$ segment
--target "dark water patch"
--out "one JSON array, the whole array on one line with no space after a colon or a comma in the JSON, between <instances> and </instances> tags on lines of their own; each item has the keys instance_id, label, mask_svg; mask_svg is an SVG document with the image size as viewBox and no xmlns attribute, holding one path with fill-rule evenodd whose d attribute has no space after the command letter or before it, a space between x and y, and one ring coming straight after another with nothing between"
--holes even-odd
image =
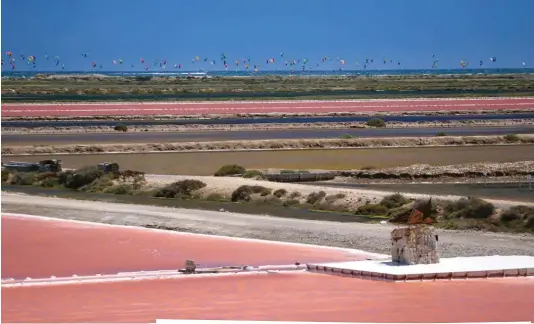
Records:
<instances>
[{"instance_id":1,"label":"dark water patch","mask_svg":"<svg viewBox=\"0 0 534 324\"><path fill-rule=\"evenodd\" d=\"M304 129L282 130L222 131L174 132L145 132L141 131L122 133L86 133L42 134L10 134L2 135L2 143L7 146L12 145L40 145L81 144L96 143L100 144L109 143L158 143L191 142L237 140L263 140L286 139L313 139L336 138L348 135L354 138L365 137L418 137L433 136L441 132L451 136L494 136L510 134L534 134L534 126L522 126L496 127L446 127L424 128L396 128L374 129L320 129L314 130Z\"/></svg>"},{"instance_id":2,"label":"dark water patch","mask_svg":"<svg viewBox=\"0 0 534 324\"><path fill-rule=\"evenodd\" d=\"M333 97L343 96L344 97L367 96L373 96L377 98L396 97L405 97L408 95L412 97L429 96L456 96L469 95L492 96L503 96L509 94L522 94L522 92L506 90L486 89L451 89L423 90L411 89L410 91L400 90L336 90L314 91L307 92L299 91L283 92L279 91L269 92L223 92L211 93L207 92L195 93L178 93L166 94L162 93L144 94L75 94L15 94L7 93L2 95L2 102L39 102L100 101L152 101L175 100L193 100L197 99L210 100L239 99L277 98L282 99L290 98Z\"/></svg>"},{"instance_id":3,"label":"dark water patch","mask_svg":"<svg viewBox=\"0 0 534 324\"><path fill-rule=\"evenodd\" d=\"M97 193L91 193L81 192L58 188L44 188L32 186L2 185L2 191L15 192L48 197L55 197L82 200L99 201L111 203L120 203L189 209L218 211L222 208L229 212L298 219L343 222L357 222L361 223L376 222L377 220L372 218L342 213L317 211L301 208L291 208L287 207L256 203L235 203L223 201L211 201L196 199L187 200L179 199L171 199L155 198L138 195L134 196L128 195L120 195Z\"/></svg>"}]
</instances>

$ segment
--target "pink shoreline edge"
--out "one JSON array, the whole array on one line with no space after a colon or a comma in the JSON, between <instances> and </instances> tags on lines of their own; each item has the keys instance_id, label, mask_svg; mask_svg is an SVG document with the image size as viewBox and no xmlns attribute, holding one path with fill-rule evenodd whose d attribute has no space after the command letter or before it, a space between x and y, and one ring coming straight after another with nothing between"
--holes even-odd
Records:
<instances>
[{"instance_id":1,"label":"pink shoreline edge","mask_svg":"<svg viewBox=\"0 0 534 324\"><path fill-rule=\"evenodd\" d=\"M337 247L333 247L299 243L285 242L256 239L231 237L218 235L214 235L193 233L172 231L134 226L122 225L114 225L102 223L76 220L69 220L51 217L36 215L13 213L7 213L1 212L1 218L29 218L38 219L44 221L50 221L79 224L84 225L117 228L121 228L140 231L149 231L174 235L183 236L208 237L240 241L256 242L265 244L282 245L298 247L305 247L339 251L363 256L374 259L382 259L389 258L389 255L374 253L366 251L355 249Z\"/></svg>"}]
</instances>

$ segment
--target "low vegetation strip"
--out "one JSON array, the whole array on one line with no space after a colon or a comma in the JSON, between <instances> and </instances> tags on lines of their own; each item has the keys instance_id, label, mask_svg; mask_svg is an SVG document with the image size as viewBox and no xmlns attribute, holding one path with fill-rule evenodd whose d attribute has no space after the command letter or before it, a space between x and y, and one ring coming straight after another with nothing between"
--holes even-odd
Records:
<instances>
[{"instance_id":1,"label":"low vegetation strip","mask_svg":"<svg viewBox=\"0 0 534 324\"><path fill-rule=\"evenodd\" d=\"M374 128L363 122L308 122L302 123L296 122L294 123L269 123L247 124L178 124L174 125L170 124L127 125L123 123L119 123L113 126L104 125L98 126L58 126L4 127L1 128L2 134L53 134L76 133L95 133L138 132L175 132L220 131L243 131L305 129L307 130L314 129L357 129ZM523 119L499 119L477 120L445 121L430 121L404 122L390 121L383 127L388 128L421 128L440 127L444 128L479 127L498 127L515 126L534 125L534 119L528 118ZM356 137L352 135L339 133L341 138L351 138ZM436 136L447 136L446 132L436 132Z\"/></svg>"},{"instance_id":2,"label":"low vegetation strip","mask_svg":"<svg viewBox=\"0 0 534 324\"><path fill-rule=\"evenodd\" d=\"M148 180L142 172L129 171L107 173L96 167L89 166L76 170L36 173L30 172L2 171L2 183L12 185L60 188L84 192L103 193L121 195L139 195L162 199L201 200L239 204L254 204L329 212L333 212L346 219L353 217L354 221L406 223L416 200L414 195L384 194L372 197L365 191L344 191L331 188L322 190L300 191L294 190L300 186L247 179L240 179L246 181L233 181L225 176L248 171L236 165L222 167L217 173L220 177L166 177L166 181L158 183ZM489 202L474 197L450 199L439 199L432 199L432 216L437 226L449 229L469 229L489 231L534 232L534 207L523 205L513 206L505 209L498 208ZM216 181L225 178L229 181ZM223 183L227 184L223 187L219 186Z\"/></svg>"},{"instance_id":3,"label":"low vegetation strip","mask_svg":"<svg viewBox=\"0 0 534 324\"><path fill-rule=\"evenodd\" d=\"M287 140L226 141L210 142L151 143L121 144L79 145L24 146L10 147L2 147L2 155L62 154L123 153L160 152L212 151L270 150L297 149L325 149L358 148L410 147L441 146L485 145L520 144L534 144L534 135L517 135L512 134L503 136L467 136L463 137L447 136L425 137L377 138L305 139Z\"/></svg>"},{"instance_id":4,"label":"low vegetation strip","mask_svg":"<svg viewBox=\"0 0 534 324\"><path fill-rule=\"evenodd\" d=\"M354 116L371 118L374 116L428 116L461 115L491 115L495 114L506 115L532 113L534 109L524 108L526 109L498 109L466 110L444 111L414 111L392 112L382 112L370 113L365 111L359 112L301 112L291 113L287 112L281 113L274 112L270 113L241 113L220 115L216 114L210 114L202 115L203 118L210 118L219 120L241 118L270 118L293 117L347 117ZM42 121L108 121L116 121L118 116L20 116L13 117L5 116L1 117L3 121L29 121L33 122ZM169 120L174 121L178 118L176 115L127 115L119 117L121 121L164 121ZM180 115L178 119L183 120L199 119L199 115ZM101 104L113 105L119 103L113 103L105 102ZM61 105L61 103L53 102L54 104ZM24 107L23 103L20 107Z\"/></svg>"},{"instance_id":5,"label":"low vegetation strip","mask_svg":"<svg viewBox=\"0 0 534 324\"><path fill-rule=\"evenodd\" d=\"M518 162L500 163L476 163L456 165L435 166L426 164L420 164L403 167L377 169L372 166L366 166L359 170L338 171L334 173L338 176L360 178L383 179L392 179L407 178L422 179L447 177L456 178L479 177L498 177L515 176L534 175L534 161L516 161Z\"/></svg>"},{"instance_id":6,"label":"low vegetation strip","mask_svg":"<svg viewBox=\"0 0 534 324\"><path fill-rule=\"evenodd\" d=\"M412 93L436 92L441 93L507 93L522 95L534 92L533 82L534 76L530 74L474 75L402 75L374 76L370 75L306 77L274 76L226 77L209 76L199 77L154 77L150 76L134 77L111 77L97 74L84 76L66 75L49 75L43 74L27 79L17 79L11 78L2 80L2 97L15 97L25 95L41 96L64 95L77 95L81 100L84 96L143 95L181 95L187 97L226 97L234 98L246 95L252 99L259 97L294 97L300 94L327 95L358 93L373 93L377 91L381 94L391 92L407 97Z\"/></svg>"}]
</instances>

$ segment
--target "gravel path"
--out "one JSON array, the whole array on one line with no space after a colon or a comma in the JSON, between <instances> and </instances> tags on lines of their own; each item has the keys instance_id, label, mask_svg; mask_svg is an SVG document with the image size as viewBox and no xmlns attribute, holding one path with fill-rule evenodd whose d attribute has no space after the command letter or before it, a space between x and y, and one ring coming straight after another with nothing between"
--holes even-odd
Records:
<instances>
[{"instance_id":1,"label":"gravel path","mask_svg":"<svg viewBox=\"0 0 534 324\"><path fill-rule=\"evenodd\" d=\"M350 223L341 223L279 218L264 216L169 208L163 207L134 205L42 197L2 192L2 212L22 213L69 219L135 226L158 223L175 228L180 231L241 237L352 248L378 253L390 254L389 236L393 226L385 225ZM508 255L517 254L534 256L534 235L515 235L495 233L464 232L440 230L440 254L444 257L484 255Z\"/></svg>"}]
</instances>

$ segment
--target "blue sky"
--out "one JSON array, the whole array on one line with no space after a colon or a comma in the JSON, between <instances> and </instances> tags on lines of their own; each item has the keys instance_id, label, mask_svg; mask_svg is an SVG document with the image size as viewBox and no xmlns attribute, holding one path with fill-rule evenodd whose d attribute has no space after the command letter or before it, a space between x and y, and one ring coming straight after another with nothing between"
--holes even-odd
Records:
<instances>
[{"instance_id":1,"label":"blue sky","mask_svg":"<svg viewBox=\"0 0 534 324\"><path fill-rule=\"evenodd\" d=\"M193 57L198 56L217 60L215 68L222 69L220 53L227 53L229 67L234 70L234 61L251 57L251 63L261 63L260 69L286 69L282 61L309 58L309 64L315 68L322 56L332 57L334 61L321 65L322 70L341 67L345 70L361 68L367 57L376 61L367 68L399 68L396 64L383 64L384 58L402 62L400 68L431 68L433 53L440 60L439 68L460 68L460 60L469 61L474 68L483 60L486 67L522 67L522 61L534 68L534 18L534 0L332 0L328 1L318 0L188 0L2 0L1 16L2 58L7 63L6 51L12 51L16 58L16 70L32 70L31 66L22 61L20 54L36 56L38 70L56 69L52 57L59 56L66 70L91 70L91 61L102 64L105 70L130 70L130 63L135 64L135 70L144 70L139 58L144 57L153 71L161 68L152 66L155 60L167 60L167 70L174 70L173 64L181 63L184 70L195 70L201 66L190 63ZM273 57L277 62L273 65L266 65L264 60ZM113 66L112 59L124 59L124 64ZM335 61L338 57L346 62L344 66ZM494 64L488 60L493 55L498 59ZM88 59L81 56L81 52L89 53ZM45 53L51 57L50 62L44 59ZM9 63L4 65L4 70L10 70ZM207 64L203 64L207 70L213 69Z\"/></svg>"}]
</instances>

